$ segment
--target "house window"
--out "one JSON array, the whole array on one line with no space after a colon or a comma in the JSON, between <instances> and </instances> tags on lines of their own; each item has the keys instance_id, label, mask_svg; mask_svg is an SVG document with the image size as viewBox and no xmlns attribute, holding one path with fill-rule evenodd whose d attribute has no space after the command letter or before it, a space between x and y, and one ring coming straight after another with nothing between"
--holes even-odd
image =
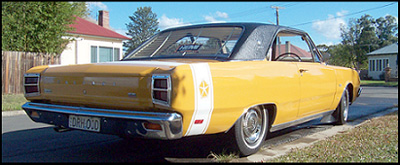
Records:
<instances>
[{"instance_id":1,"label":"house window","mask_svg":"<svg viewBox=\"0 0 400 165\"><path fill-rule=\"evenodd\" d=\"M377 61L377 71L382 71L382 61L383 60L379 59Z\"/></svg>"},{"instance_id":2,"label":"house window","mask_svg":"<svg viewBox=\"0 0 400 165\"><path fill-rule=\"evenodd\" d=\"M106 62L114 61L118 61L119 60L120 48L107 47L97 46L91 46L91 63Z\"/></svg>"},{"instance_id":3,"label":"house window","mask_svg":"<svg viewBox=\"0 0 400 165\"><path fill-rule=\"evenodd\" d=\"M375 71L375 60L371 60L370 59L369 64L370 71Z\"/></svg>"},{"instance_id":4,"label":"house window","mask_svg":"<svg viewBox=\"0 0 400 165\"><path fill-rule=\"evenodd\" d=\"M383 71L387 66L389 62L389 60L387 59L378 59L374 60L369 60L369 71Z\"/></svg>"},{"instance_id":5,"label":"house window","mask_svg":"<svg viewBox=\"0 0 400 165\"><path fill-rule=\"evenodd\" d=\"M389 60L387 59L383 59L383 69L384 69L388 66Z\"/></svg>"},{"instance_id":6,"label":"house window","mask_svg":"<svg viewBox=\"0 0 400 165\"><path fill-rule=\"evenodd\" d=\"M97 63L97 61L98 63L97 58L98 60L97 55L98 57L97 52L97 46L91 46L91 63Z\"/></svg>"}]
</instances>

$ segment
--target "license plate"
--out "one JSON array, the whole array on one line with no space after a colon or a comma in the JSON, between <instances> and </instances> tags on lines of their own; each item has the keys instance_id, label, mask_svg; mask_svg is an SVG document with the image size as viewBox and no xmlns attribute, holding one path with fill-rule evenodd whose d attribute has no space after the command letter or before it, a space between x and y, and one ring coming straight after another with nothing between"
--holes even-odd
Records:
<instances>
[{"instance_id":1,"label":"license plate","mask_svg":"<svg viewBox=\"0 0 400 165\"><path fill-rule=\"evenodd\" d=\"M98 132L100 132L100 118L94 117L80 116L70 115L69 118L69 127L72 128L84 130Z\"/></svg>"}]
</instances>

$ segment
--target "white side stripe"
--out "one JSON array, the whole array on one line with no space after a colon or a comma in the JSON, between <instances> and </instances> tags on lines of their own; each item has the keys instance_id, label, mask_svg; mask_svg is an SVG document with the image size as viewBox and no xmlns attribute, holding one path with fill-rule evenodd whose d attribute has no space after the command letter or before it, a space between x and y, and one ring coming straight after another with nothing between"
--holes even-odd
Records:
<instances>
[{"instance_id":1,"label":"white side stripe","mask_svg":"<svg viewBox=\"0 0 400 165\"><path fill-rule=\"evenodd\" d=\"M194 98L195 100L194 111L188 130L184 136L196 135L205 133L208 127L211 117L214 106L214 102L213 83L211 74L209 66L207 63L200 63L198 64L191 64L190 66L192 71L194 86Z\"/></svg>"}]
</instances>

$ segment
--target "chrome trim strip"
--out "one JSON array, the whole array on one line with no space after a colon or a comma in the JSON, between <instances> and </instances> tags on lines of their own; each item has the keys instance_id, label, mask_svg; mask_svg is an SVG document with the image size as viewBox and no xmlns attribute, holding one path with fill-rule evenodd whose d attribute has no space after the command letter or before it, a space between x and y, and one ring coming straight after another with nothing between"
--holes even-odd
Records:
<instances>
[{"instance_id":1,"label":"chrome trim strip","mask_svg":"<svg viewBox=\"0 0 400 165\"><path fill-rule=\"evenodd\" d=\"M146 112L135 111L115 110L108 109L90 108L82 107L68 106L48 104L28 102L21 106L25 110L48 111L46 112L61 113L71 115L79 115L95 117L101 117L121 119L136 120L142 120L159 124L163 127L163 131L154 132L150 131L143 135L144 137L160 139L177 139L182 137L182 116L177 113Z\"/></svg>"},{"instance_id":2,"label":"chrome trim strip","mask_svg":"<svg viewBox=\"0 0 400 165\"><path fill-rule=\"evenodd\" d=\"M305 118L298 119L294 121L291 121L289 122L276 125L273 125L270 130L271 132L283 129L296 125L307 122L311 120L318 119L316 118L324 117L328 115L330 115L336 110L331 110L329 111L328 111L313 115L304 117Z\"/></svg>"},{"instance_id":3,"label":"chrome trim strip","mask_svg":"<svg viewBox=\"0 0 400 165\"><path fill-rule=\"evenodd\" d=\"M151 91L151 95L153 103L165 106L170 107L171 99L171 79L170 75L166 74L155 74L153 75L152 76ZM166 79L167 81L167 89L154 88L154 85L155 79ZM159 100L154 98L154 91L167 91L167 101Z\"/></svg>"},{"instance_id":4,"label":"chrome trim strip","mask_svg":"<svg viewBox=\"0 0 400 165\"><path fill-rule=\"evenodd\" d=\"M40 94L40 84L39 86L40 78L40 74L36 73L27 73L29 74L24 74L23 81L23 88L25 97L39 96ZM26 77L37 77L38 79L37 83L35 84L26 84L25 79L26 81ZM37 86L38 92L28 93L26 93L25 86Z\"/></svg>"}]
</instances>

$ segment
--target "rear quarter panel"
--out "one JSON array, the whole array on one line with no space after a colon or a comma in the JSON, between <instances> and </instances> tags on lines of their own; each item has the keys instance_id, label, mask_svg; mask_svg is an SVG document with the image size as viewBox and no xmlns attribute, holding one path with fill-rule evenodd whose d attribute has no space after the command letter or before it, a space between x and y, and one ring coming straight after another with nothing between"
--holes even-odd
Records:
<instances>
[{"instance_id":1,"label":"rear quarter panel","mask_svg":"<svg viewBox=\"0 0 400 165\"><path fill-rule=\"evenodd\" d=\"M276 119L274 124L284 123L295 119L297 115L300 94L299 83L299 76L296 64L288 63L261 61L238 61L236 62L223 62L207 63L212 78L212 85L213 99L212 115L207 129L204 133L209 134L223 132L229 130L240 116L250 107L255 105L271 103L277 105L277 109L283 109L276 114ZM183 134L190 130L191 124L194 113L195 95L194 89L201 87L194 84L194 79L190 65L199 65L196 64L177 66L172 74L173 87L171 108L183 114Z\"/></svg>"},{"instance_id":2,"label":"rear quarter panel","mask_svg":"<svg viewBox=\"0 0 400 165\"><path fill-rule=\"evenodd\" d=\"M358 72L356 70L348 68L336 66L328 66L336 70L335 71L337 78L337 91L335 97L335 99L332 105L331 109L335 109L339 103L341 97L345 88L349 88L351 96L351 102L353 102L356 100L357 92L360 87L360 80Z\"/></svg>"},{"instance_id":3,"label":"rear quarter panel","mask_svg":"<svg viewBox=\"0 0 400 165\"><path fill-rule=\"evenodd\" d=\"M240 116L251 106L264 104L275 104L280 111L277 112L274 124L282 123L293 120L297 117L297 113L299 104L300 92L299 74L297 74L297 66L293 63L272 62L264 61L247 61L245 62L236 62L211 64L210 66L213 75L215 104L215 113L212 114L217 117L212 120L210 124L214 123L222 127L218 129L225 129L231 127Z\"/></svg>"}]
</instances>

